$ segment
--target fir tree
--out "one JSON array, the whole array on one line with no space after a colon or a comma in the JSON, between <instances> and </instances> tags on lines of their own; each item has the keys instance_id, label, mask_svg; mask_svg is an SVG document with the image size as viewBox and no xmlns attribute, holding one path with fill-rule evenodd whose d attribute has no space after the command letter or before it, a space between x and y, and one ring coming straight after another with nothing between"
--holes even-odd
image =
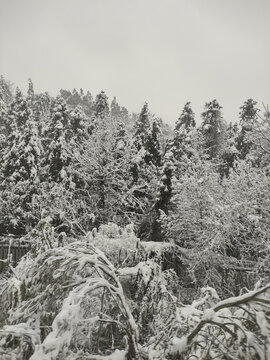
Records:
<instances>
[{"instance_id":1,"label":"fir tree","mask_svg":"<svg viewBox=\"0 0 270 360\"><path fill-rule=\"evenodd\" d=\"M155 209L157 210L161 210L165 213L167 213L169 204L172 194L172 181L174 166L174 160L173 153L169 151L164 156L164 162L163 167L161 173L161 177L160 181L159 188L155 204Z\"/></svg>"},{"instance_id":2,"label":"fir tree","mask_svg":"<svg viewBox=\"0 0 270 360\"><path fill-rule=\"evenodd\" d=\"M150 134L149 134L145 145L146 149L145 161L147 164L151 163L154 165L159 167L161 164L161 153L159 140L159 136L161 132L159 125L157 120L153 120L152 126Z\"/></svg>"},{"instance_id":3,"label":"fir tree","mask_svg":"<svg viewBox=\"0 0 270 360\"><path fill-rule=\"evenodd\" d=\"M76 89L73 89L72 94L69 98L67 103L73 107L75 107L81 104L82 100L82 99L80 95Z\"/></svg>"},{"instance_id":4,"label":"fir tree","mask_svg":"<svg viewBox=\"0 0 270 360\"><path fill-rule=\"evenodd\" d=\"M115 141L115 145L114 150L116 158L119 158L123 156L124 155L126 150L126 146L128 145L128 137L124 123L122 121L118 121L116 125Z\"/></svg>"},{"instance_id":5,"label":"fir tree","mask_svg":"<svg viewBox=\"0 0 270 360\"><path fill-rule=\"evenodd\" d=\"M67 109L66 103L62 97L58 96L53 107L52 112L51 121L48 130L48 134L50 141L48 155L48 173L50 181L59 182L66 181L68 176L67 171L67 167L70 162L70 155L68 149L67 139L67 135L69 127L69 115Z\"/></svg>"},{"instance_id":6,"label":"fir tree","mask_svg":"<svg viewBox=\"0 0 270 360\"><path fill-rule=\"evenodd\" d=\"M27 97L27 101L31 104L33 103L34 99L34 88L32 80L29 77L28 84Z\"/></svg>"},{"instance_id":7,"label":"fir tree","mask_svg":"<svg viewBox=\"0 0 270 360\"><path fill-rule=\"evenodd\" d=\"M213 159L217 157L220 152L222 148L224 137L224 133L225 125L222 117L221 110L222 108L217 101L218 100L214 100L205 104L205 108L202 114L203 123L202 124L202 133L204 137L204 145L205 149L208 153L209 159Z\"/></svg>"},{"instance_id":8,"label":"fir tree","mask_svg":"<svg viewBox=\"0 0 270 360\"><path fill-rule=\"evenodd\" d=\"M145 149L150 130L150 118L148 106L148 103L146 102L143 107L142 109L139 117L135 124L134 142L137 149L139 151L143 148Z\"/></svg>"},{"instance_id":9,"label":"fir tree","mask_svg":"<svg viewBox=\"0 0 270 360\"><path fill-rule=\"evenodd\" d=\"M234 168L235 163L239 155L239 153L237 149L237 139L239 135L239 130L237 124L234 124L230 123L226 129L225 134L225 144L224 149L221 154L221 158L222 162L219 169L222 178L225 176L229 177L230 170Z\"/></svg>"},{"instance_id":10,"label":"fir tree","mask_svg":"<svg viewBox=\"0 0 270 360\"><path fill-rule=\"evenodd\" d=\"M0 158L1 160L1 155L5 145L6 134L5 133L5 127L7 112L7 106L5 102L4 103L4 98L2 90L0 88Z\"/></svg>"},{"instance_id":11,"label":"fir tree","mask_svg":"<svg viewBox=\"0 0 270 360\"><path fill-rule=\"evenodd\" d=\"M95 103L95 114L96 118L104 119L108 114L109 113L108 98L104 91L102 91L97 95Z\"/></svg>"},{"instance_id":12,"label":"fir tree","mask_svg":"<svg viewBox=\"0 0 270 360\"><path fill-rule=\"evenodd\" d=\"M134 128L133 142L135 150L139 154L136 158L136 161L133 161L131 168L132 175L135 183L138 181L138 175L139 171L138 166L139 168L139 163L145 159L146 146L149 135L150 129L150 118L149 120L150 115L149 114L148 103L146 102L143 107L139 116L136 120Z\"/></svg>"},{"instance_id":13,"label":"fir tree","mask_svg":"<svg viewBox=\"0 0 270 360\"><path fill-rule=\"evenodd\" d=\"M153 211L154 211L153 221L151 227L150 240L157 241L162 241L162 230L160 220L160 215L163 213L168 214L169 206L172 195L172 180L174 172L174 164L175 160L171 151L168 151L164 157L164 162L163 167L161 172L161 176L160 180L159 187Z\"/></svg>"},{"instance_id":14,"label":"fir tree","mask_svg":"<svg viewBox=\"0 0 270 360\"><path fill-rule=\"evenodd\" d=\"M74 142L78 142L84 139L86 135L86 120L82 110L81 106L77 106L71 114L70 119L70 131L69 136Z\"/></svg>"},{"instance_id":15,"label":"fir tree","mask_svg":"<svg viewBox=\"0 0 270 360\"><path fill-rule=\"evenodd\" d=\"M35 212L32 205L32 201L35 195L38 194L39 184L41 145L38 136L36 125L26 101L22 96L21 92L17 90L15 101L11 105L8 116L9 133L6 144L1 171L2 177L1 189L3 193L4 204L0 211L2 213L3 221L1 221L1 228L15 233L25 232L34 224ZM11 209L7 215L5 206Z\"/></svg>"},{"instance_id":16,"label":"fir tree","mask_svg":"<svg viewBox=\"0 0 270 360\"><path fill-rule=\"evenodd\" d=\"M63 89L61 89L60 92L61 97L68 103L69 99L69 97L70 99L72 95L71 91Z\"/></svg>"},{"instance_id":17,"label":"fir tree","mask_svg":"<svg viewBox=\"0 0 270 360\"><path fill-rule=\"evenodd\" d=\"M182 112L176 123L176 125L174 131L172 145L172 149L175 159L180 160L183 154L188 152L187 151L186 146L190 139L190 132L194 129L196 125L195 120L195 116L193 112L190 103L191 102L187 102L184 107Z\"/></svg>"},{"instance_id":18,"label":"fir tree","mask_svg":"<svg viewBox=\"0 0 270 360\"><path fill-rule=\"evenodd\" d=\"M5 103L8 104L13 100L12 90L12 86L1 74L0 79L0 89L2 92L2 98Z\"/></svg>"},{"instance_id":19,"label":"fir tree","mask_svg":"<svg viewBox=\"0 0 270 360\"><path fill-rule=\"evenodd\" d=\"M117 101L116 102L116 97L114 97L111 104L110 109L111 116L116 119L121 117L121 109Z\"/></svg>"},{"instance_id":20,"label":"fir tree","mask_svg":"<svg viewBox=\"0 0 270 360\"><path fill-rule=\"evenodd\" d=\"M28 105L26 100L23 96L22 92L18 87L16 90L15 100L12 107L16 114L15 116L16 118L16 122L17 128L19 131L23 131L23 130L26 125L26 123L29 118L31 114L31 111Z\"/></svg>"},{"instance_id":21,"label":"fir tree","mask_svg":"<svg viewBox=\"0 0 270 360\"><path fill-rule=\"evenodd\" d=\"M249 134L251 133L256 122L258 118L258 114L259 110L256 106L257 104L256 100L250 99L246 100L243 105L240 109L239 115L240 119L240 125L241 127L239 135L237 139L237 148L239 152L239 156L241 159L245 159L252 147L252 143L249 138Z\"/></svg>"},{"instance_id":22,"label":"fir tree","mask_svg":"<svg viewBox=\"0 0 270 360\"><path fill-rule=\"evenodd\" d=\"M86 94L86 95L81 96L82 98L82 104L83 110L86 115L90 117L93 115L94 111L95 111L94 106L93 98L90 92L88 90Z\"/></svg>"}]
</instances>

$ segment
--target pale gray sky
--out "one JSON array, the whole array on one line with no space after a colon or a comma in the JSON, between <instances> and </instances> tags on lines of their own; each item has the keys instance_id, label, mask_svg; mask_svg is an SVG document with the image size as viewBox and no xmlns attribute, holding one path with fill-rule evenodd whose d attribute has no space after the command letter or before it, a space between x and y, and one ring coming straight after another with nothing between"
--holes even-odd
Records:
<instances>
[{"instance_id":1,"label":"pale gray sky","mask_svg":"<svg viewBox=\"0 0 270 360\"><path fill-rule=\"evenodd\" d=\"M224 117L229 121L234 121L244 100L251 96L260 102L270 103L270 0L0 0L0 73L25 91L27 87L27 78L32 77L36 91L48 91L55 96L62 87L67 89L80 88L89 89L94 95L104 89L109 97L116 95L119 103L132 111L139 112L144 102L148 100L151 111L162 117L166 122L173 124L179 115L185 102L190 100L198 119L205 102L216 98L223 107Z\"/></svg>"}]
</instances>

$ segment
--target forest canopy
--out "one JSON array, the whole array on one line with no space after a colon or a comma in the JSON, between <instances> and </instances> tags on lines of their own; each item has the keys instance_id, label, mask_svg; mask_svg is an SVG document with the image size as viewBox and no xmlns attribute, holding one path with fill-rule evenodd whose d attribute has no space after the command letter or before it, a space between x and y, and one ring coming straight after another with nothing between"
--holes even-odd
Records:
<instances>
[{"instance_id":1,"label":"forest canopy","mask_svg":"<svg viewBox=\"0 0 270 360\"><path fill-rule=\"evenodd\" d=\"M59 96L53 97L46 93L36 93L30 78L26 95L1 75L0 87L0 245L9 249L0 274L0 359L106 360L157 359L266 359L270 357L270 289L269 270L270 252L270 115L267 105L260 110L257 101L251 98L239 105L239 118L227 123L222 114L222 105L215 99L206 102L202 114L196 118L190 101L185 104L173 129L152 113L148 103L143 104L140 112L132 114L113 97L111 103L103 90L94 97L90 91L61 89ZM12 251L15 242L26 244L28 252L15 264Z\"/></svg>"}]
</instances>

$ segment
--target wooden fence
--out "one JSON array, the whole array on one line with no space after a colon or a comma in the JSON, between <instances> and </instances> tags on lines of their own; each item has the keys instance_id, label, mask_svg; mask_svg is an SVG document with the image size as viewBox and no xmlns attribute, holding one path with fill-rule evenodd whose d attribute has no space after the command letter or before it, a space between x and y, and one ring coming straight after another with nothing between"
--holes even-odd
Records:
<instances>
[{"instance_id":1,"label":"wooden fence","mask_svg":"<svg viewBox=\"0 0 270 360\"><path fill-rule=\"evenodd\" d=\"M0 239L0 274L10 262L14 267L24 255L30 250L30 247L27 243L20 239L8 238Z\"/></svg>"}]
</instances>

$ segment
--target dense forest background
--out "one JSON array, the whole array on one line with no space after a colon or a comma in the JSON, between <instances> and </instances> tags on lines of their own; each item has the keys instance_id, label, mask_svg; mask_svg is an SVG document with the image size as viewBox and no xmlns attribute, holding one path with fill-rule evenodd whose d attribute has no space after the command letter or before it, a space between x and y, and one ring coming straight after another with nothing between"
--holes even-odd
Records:
<instances>
[{"instance_id":1,"label":"dense forest background","mask_svg":"<svg viewBox=\"0 0 270 360\"><path fill-rule=\"evenodd\" d=\"M196 118L190 102L186 103L173 129L151 113L148 104L144 104L140 112L131 114L113 98L111 103L103 90L94 97L89 91L62 89L55 99L47 93L36 94L31 79L26 96L2 76L0 80L0 236L11 239L22 238L31 245L31 251L19 264L19 270L7 270L3 278L1 325L5 326L3 347L6 355L16 349L22 358L41 359L166 359L261 359L269 353L269 302L268 287L260 288L269 282L270 238L270 114L266 106L260 111L256 100L250 99L239 105L239 118L227 124L222 115L222 107L216 99L207 102L200 117ZM97 300L88 297L82 307L86 311L88 305L100 307L101 317L91 331L94 340L86 344L84 337L89 337L89 329L77 324L75 333L68 326L55 329L55 320L63 304L67 305L69 280L81 285L93 270L85 269L92 262L99 270L99 277L114 285L99 285L109 291L95 294ZM34 324L35 320L43 347L33 347L33 341L19 347L12 337L21 323ZM231 296L244 313L229 313L230 302L213 309L219 301ZM224 307L227 311L218 319L204 313L205 309L217 312ZM64 346L52 347L49 336L58 340L61 332ZM106 296L112 296L119 308L110 300L105 311ZM207 342L200 332L206 323ZM125 325L120 330L112 329L120 324L122 316ZM191 315L179 314L187 305ZM260 296L247 290L254 288L255 284ZM38 275L44 280L39 283L32 280ZM39 314L37 308L42 300L44 307ZM123 331L127 327L127 340L123 341ZM79 254L76 259L70 255L76 250ZM249 302L255 298L257 306L253 307ZM109 348L115 354L106 358ZM220 321L222 317L228 319L229 324ZM82 254L92 261L88 264ZM125 297L121 293L123 286Z\"/></svg>"}]
</instances>

